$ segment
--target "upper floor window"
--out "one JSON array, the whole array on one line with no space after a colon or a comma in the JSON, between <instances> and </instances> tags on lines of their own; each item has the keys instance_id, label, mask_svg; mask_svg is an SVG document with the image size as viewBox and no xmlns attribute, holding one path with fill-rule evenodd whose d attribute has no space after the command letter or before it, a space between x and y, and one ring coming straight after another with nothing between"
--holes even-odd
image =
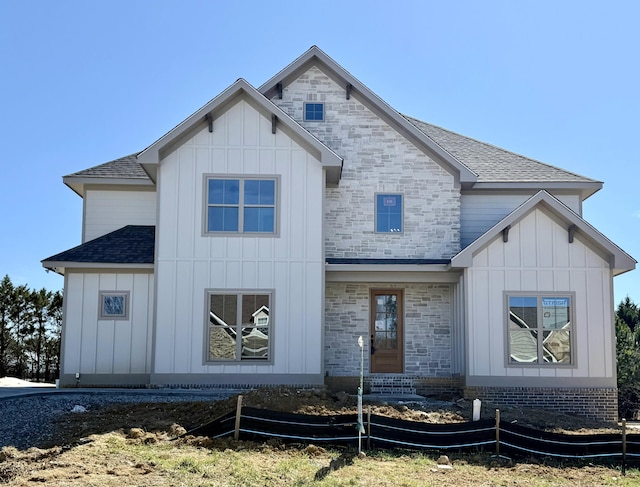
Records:
<instances>
[{"instance_id":1,"label":"upper floor window","mask_svg":"<svg viewBox=\"0 0 640 487\"><path fill-rule=\"evenodd\" d=\"M276 226L277 208L276 204L277 194L277 178L240 177L234 178L208 177L206 183L207 197L206 220L206 233L243 233L272 234L276 233Z\"/></svg>"},{"instance_id":2,"label":"upper floor window","mask_svg":"<svg viewBox=\"0 0 640 487\"><path fill-rule=\"evenodd\" d=\"M304 121L324 121L324 103L304 103Z\"/></svg>"},{"instance_id":3,"label":"upper floor window","mask_svg":"<svg viewBox=\"0 0 640 487\"><path fill-rule=\"evenodd\" d=\"M375 225L375 229L377 233L401 233L403 230L403 198L401 194L376 194Z\"/></svg>"},{"instance_id":4,"label":"upper floor window","mask_svg":"<svg viewBox=\"0 0 640 487\"><path fill-rule=\"evenodd\" d=\"M527 293L507 296L508 304L508 364L563 365L571 365L574 361L573 352L574 332L572 317L572 296L553 294L537 294Z\"/></svg>"}]
</instances>

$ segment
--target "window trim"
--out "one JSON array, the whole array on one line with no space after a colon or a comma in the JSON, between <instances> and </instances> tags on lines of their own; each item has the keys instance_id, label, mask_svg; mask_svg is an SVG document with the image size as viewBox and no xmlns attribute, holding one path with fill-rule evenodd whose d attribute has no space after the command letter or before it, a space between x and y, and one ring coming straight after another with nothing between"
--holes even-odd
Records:
<instances>
[{"instance_id":1,"label":"window trim","mask_svg":"<svg viewBox=\"0 0 640 487\"><path fill-rule=\"evenodd\" d=\"M545 369L554 368L560 368L564 369L573 368L577 368L578 360L578 354L576 334L577 330L576 323L576 293L572 291L554 291L548 292L530 291L504 291L503 296L504 322L503 326L504 332L504 359L505 367L510 368L541 368ZM519 362L513 362L509 359L511 358L509 324L510 320L509 313L509 299L512 297L525 297L536 298L538 322L537 327L538 331L542 329L542 322L543 316L541 311L543 298L569 298L570 302L569 306L571 319L570 318L571 326L569 329L570 335L570 345L571 359L570 363L537 362L533 363ZM538 339L538 351L540 348L540 343Z\"/></svg>"},{"instance_id":2,"label":"window trim","mask_svg":"<svg viewBox=\"0 0 640 487\"><path fill-rule=\"evenodd\" d=\"M104 321L125 321L129 320L130 298L130 291L104 291L99 291L98 310L98 319ZM115 297L122 296L124 299L124 313L121 315L110 315L104 313L104 298L109 296L110 297Z\"/></svg>"},{"instance_id":3,"label":"window trim","mask_svg":"<svg viewBox=\"0 0 640 487\"><path fill-rule=\"evenodd\" d=\"M323 102L313 101L303 102L303 121L310 122L321 122L325 121L325 103ZM322 118L319 119L315 118L307 118L307 106L309 105L318 105L322 106Z\"/></svg>"},{"instance_id":4,"label":"window trim","mask_svg":"<svg viewBox=\"0 0 640 487\"><path fill-rule=\"evenodd\" d=\"M280 236L280 206L281 196L280 192L281 184L281 179L279 175L271 174L230 174L208 173L203 175L202 218L202 237L220 236L231 237L251 237L272 238ZM209 197L208 184L209 180L239 180L241 183L241 196L244 197L244 181L248 180L267 181L274 181L275 185L274 192L274 232L245 232L241 230L244 219L244 201L239 201L238 224L239 229L237 232L225 231L210 231L208 228L208 207L217 205L210 205L208 201Z\"/></svg>"},{"instance_id":5,"label":"window trim","mask_svg":"<svg viewBox=\"0 0 640 487\"><path fill-rule=\"evenodd\" d=\"M275 289L227 289L207 288L204 294L204 328L203 351L203 365L249 365L253 366L258 365L270 366L274 364L274 338L275 336L273 324L274 323L272 311L275 305ZM211 359L209 356L209 335L210 323L209 318L211 298L212 295L230 295L239 297L243 295L255 295L257 294L269 296L269 330L268 355L266 360L262 359L250 358L242 359L241 354L237 353L237 359ZM241 299L238 299L238 310L241 311L242 307ZM241 349L241 342L236 345L237 349ZM235 326L242 328L241 323Z\"/></svg>"},{"instance_id":6,"label":"window trim","mask_svg":"<svg viewBox=\"0 0 640 487\"><path fill-rule=\"evenodd\" d=\"M374 233L382 235L404 235L405 224L404 220L405 212L404 208L405 198L404 193L400 192L376 192L374 198ZM382 195L395 196L401 196L401 230L398 232L386 231L382 231L378 229L378 197Z\"/></svg>"}]
</instances>

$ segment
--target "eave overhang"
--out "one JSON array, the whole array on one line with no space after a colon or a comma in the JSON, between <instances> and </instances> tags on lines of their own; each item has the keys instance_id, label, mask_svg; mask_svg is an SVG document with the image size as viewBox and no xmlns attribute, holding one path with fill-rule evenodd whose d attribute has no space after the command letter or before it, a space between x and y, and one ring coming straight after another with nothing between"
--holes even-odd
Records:
<instances>
[{"instance_id":1,"label":"eave overhang","mask_svg":"<svg viewBox=\"0 0 640 487\"><path fill-rule=\"evenodd\" d=\"M569 181L565 182L559 181L548 182L542 181L521 181L517 182L511 181L496 181L492 182L477 182L470 188L468 188L471 192L480 191L531 190L544 190L548 192L559 192L563 191L574 192L579 192L583 201L604 187L603 183L598 181L590 182L579 182Z\"/></svg>"},{"instance_id":2,"label":"eave overhang","mask_svg":"<svg viewBox=\"0 0 640 487\"><path fill-rule=\"evenodd\" d=\"M371 110L390 124L410 141L450 172L463 187L468 187L477 181L478 176L411 123L357 79L316 46L312 46L310 49L258 88L259 92L269 99L277 95L279 86L285 86L295 80L310 67L315 65L339 84L344 85L350 96L355 96Z\"/></svg>"},{"instance_id":3,"label":"eave overhang","mask_svg":"<svg viewBox=\"0 0 640 487\"><path fill-rule=\"evenodd\" d=\"M127 272L138 271L136 272L145 271L150 273L154 272L154 264L142 264L136 263L132 264L122 263L121 264L115 263L98 263L76 262L54 261L42 261L42 266L47 270L64 276L68 269L77 272L85 271L89 272L106 271L111 272L117 270Z\"/></svg>"},{"instance_id":4,"label":"eave overhang","mask_svg":"<svg viewBox=\"0 0 640 487\"><path fill-rule=\"evenodd\" d=\"M81 177L71 175L63 177L63 183L80 196L84 197L87 187L92 186L107 186L111 187L115 186L143 188L146 189L153 189L155 186L154 182L149 179L146 180L138 178L116 178L94 177Z\"/></svg>"},{"instance_id":5,"label":"eave overhang","mask_svg":"<svg viewBox=\"0 0 640 487\"><path fill-rule=\"evenodd\" d=\"M266 98L244 79L239 79L219 95L182 122L143 151L138 156L138 161L155 182L157 171L157 167L162 159L182 142L203 128L209 126L211 130L215 130L215 124L216 114L225 110L240 99L244 99L267 117L275 116L276 127L285 131L310 152L314 157L320 161L326 173L328 185L337 185L341 175L343 159L300 125L286 113Z\"/></svg>"}]
</instances>

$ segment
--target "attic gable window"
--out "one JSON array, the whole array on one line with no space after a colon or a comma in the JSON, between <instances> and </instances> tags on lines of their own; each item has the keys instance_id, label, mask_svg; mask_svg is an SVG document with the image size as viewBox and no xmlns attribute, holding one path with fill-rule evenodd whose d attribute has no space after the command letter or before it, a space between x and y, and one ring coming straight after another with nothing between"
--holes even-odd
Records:
<instances>
[{"instance_id":1,"label":"attic gable window","mask_svg":"<svg viewBox=\"0 0 640 487\"><path fill-rule=\"evenodd\" d=\"M324 103L304 103L304 121L324 121Z\"/></svg>"},{"instance_id":2,"label":"attic gable window","mask_svg":"<svg viewBox=\"0 0 640 487\"><path fill-rule=\"evenodd\" d=\"M205 234L243 234L272 235L277 233L277 178L241 177L234 178L210 176L206 178L206 202Z\"/></svg>"}]
</instances>

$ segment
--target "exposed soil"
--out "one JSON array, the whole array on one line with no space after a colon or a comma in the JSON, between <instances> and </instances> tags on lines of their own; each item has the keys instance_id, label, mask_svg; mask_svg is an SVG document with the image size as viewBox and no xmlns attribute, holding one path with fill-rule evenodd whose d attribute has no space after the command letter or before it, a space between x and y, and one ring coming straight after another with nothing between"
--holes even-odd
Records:
<instances>
[{"instance_id":1,"label":"exposed soil","mask_svg":"<svg viewBox=\"0 0 640 487\"><path fill-rule=\"evenodd\" d=\"M11 485L26 485L36 481L64 485L82 485L80 481L73 483L73 479L84 479L85 485L163 485L162 479L140 483L140 476L158 471L155 464L112 454L105 458L104 450L118 438L126 444L134 445L147 444L151 445L166 444L167 448L196 447L236 451L256 447L242 442L191 437L175 441L178 436L236 408L237 398L233 397L227 400L214 402L188 402L128 404L102 408L78 414L68 413L56 422L57 433L55 442L43 442L24 452L9 447L0 450L0 483L7 482ZM356 399L344 393L332 394L322 390L302 390L279 388L247 392L243 397L243 405L279 411L319 415L331 415L357 412ZM463 422L471 419L471 402L463 400L452 402L389 404L371 404L371 413L408 420L435 423ZM501 410L501 420L518 423L546 430L579 433L610 432L619 431L614 424L601 424L576 417L541 411L510 408ZM487 404L483 404L482 418L495 418L495 408ZM577 468L573 475L582 476ZM117 472L117 479L109 472ZM273 444L274 451L281 447ZM259 452L265 453L263 444Z\"/></svg>"}]
</instances>

